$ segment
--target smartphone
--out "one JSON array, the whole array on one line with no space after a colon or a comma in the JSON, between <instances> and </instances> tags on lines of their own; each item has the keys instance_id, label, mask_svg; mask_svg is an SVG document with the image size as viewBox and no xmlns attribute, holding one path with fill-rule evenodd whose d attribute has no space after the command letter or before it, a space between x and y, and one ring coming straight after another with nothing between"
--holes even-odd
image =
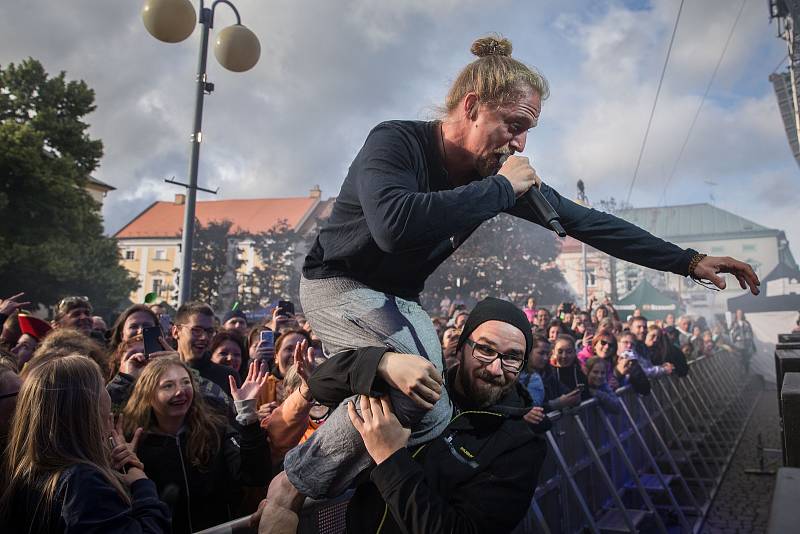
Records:
<instances>
[{"instance_id":1,"label":"smartphone","mask_svg":"<svg viewBox=\"0 0 800 534\"><path fill-rule=\"evenodd\" d=\"M260 332L260 344L265 347L270 348L274 348L274 333L270 330L264 330Z\"/></svg>"},{"instance_id":2,"label":"smartphone","mask_svg":"<svg viewBox=\"0 0 800 534\"><path fill-rule=\"evenodd\" d=\"M280 300L277 302L277 306L282 311L281 315L291 316L290 317L295 315L295 308L293 302Z\"/></svg>"},{"instance_id":3,"label":"smartphone","mask_svg":"<svg viewBox=\"0 0 800 534\"><path fill-rule=\"evenodd\" d=\"M153 326L143 328L144 354L149 360L150 354L164 350L159 341L159 338L162 334L160 326Z\"/></svg>"}]
</instances>

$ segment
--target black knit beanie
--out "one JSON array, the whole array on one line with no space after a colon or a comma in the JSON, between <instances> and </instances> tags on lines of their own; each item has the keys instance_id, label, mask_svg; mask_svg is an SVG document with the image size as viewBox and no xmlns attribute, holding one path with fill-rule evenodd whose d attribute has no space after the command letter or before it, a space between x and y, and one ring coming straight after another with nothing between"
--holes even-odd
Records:
<instances>
[{"instance_id":1,"label":"black knit beanie","mask_svg":"<svg viewBox=\"0 0 800 534\"><path fill-rule=\"evenodd\" d=\"M476 305L470 313L459 339L457 348L460 349L474 330L484 322L495 320L507 323L519 329L525 335L525 362L527 362L528 355L533 347L533 338L529 321L523 311L513 304L507 301L491 297L487 297Z\"/></svg>"},{"instance_id":2,"label":"black knit beanie","mask_svg":"<svg viewBox=\"0 0 800 534\"><path fill-rule=\"evenodd\" d=\"M243 311L237 308L236 310L231 310L227 312L224 316L222 323L224 324L225 323L229 320L235 317L238 317L246 320L246 316Z\"/></svg>"}]
</instances>

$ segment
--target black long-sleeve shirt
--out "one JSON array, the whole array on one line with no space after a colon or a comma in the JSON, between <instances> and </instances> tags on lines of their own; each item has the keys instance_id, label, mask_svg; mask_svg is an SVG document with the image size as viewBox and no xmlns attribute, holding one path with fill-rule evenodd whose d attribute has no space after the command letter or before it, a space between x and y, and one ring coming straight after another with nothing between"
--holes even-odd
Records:
<instances>
[{"instance_id":1,"label":"black long-sleeve shirt","mask_svg":"<svg viewBox=\"0 0 800 534\"><path fill-rule=\"evenodd\" d=\"M438 122L391 121L380 124L372 130L350 168L328 221L322 228L306 258L303 271L306 278L317 279L341 276L357 280L372 288L408 299L418 299L428 276L443 262L485 221L504 211L541 225L538 217L523 202L517 202L511 183L502 175L491 176L454 188L443 166L437 143ZM542 184L541 191L557 212L568 234L594 247L624 260L655 269L687 276L688 263L695 251L682 249L614 216L581 206L561 196L546 184Z\"/></svg>"}]
</instances>

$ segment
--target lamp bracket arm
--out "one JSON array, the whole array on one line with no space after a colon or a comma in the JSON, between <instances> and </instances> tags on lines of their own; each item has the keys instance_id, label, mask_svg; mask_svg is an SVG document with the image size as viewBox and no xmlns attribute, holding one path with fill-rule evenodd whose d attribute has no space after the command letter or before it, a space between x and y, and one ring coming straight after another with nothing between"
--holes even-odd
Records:
<instances>
[{"instance_id":1,"label":"lamp bracket arm","mask_svg":"<svg viewBox=\"0 0 800 534\"><path fill-rule=\"evenodd\" d=\"M211 28L213 27L214 14L216 8L218 4L223 3L228 5L233 11L235 15L236 19L236 24L241 26L241 18L239 13L237 9L234 5L230 0L215 0L209 9L204 8L204 4L203 0L201 0L201 22L205 22L203 20L204 15L207 16L208 27Z\"/></svg>"}]
</instances>

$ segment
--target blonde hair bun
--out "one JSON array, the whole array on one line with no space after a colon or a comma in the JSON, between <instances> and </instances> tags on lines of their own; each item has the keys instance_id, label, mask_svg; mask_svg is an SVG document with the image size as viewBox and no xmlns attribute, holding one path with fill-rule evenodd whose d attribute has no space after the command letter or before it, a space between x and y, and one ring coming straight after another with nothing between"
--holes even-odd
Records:
<instances>
[{"instance_id":1,"label":"blonde hair bun","mask_svg":"<svg viewBox=\"0 0 800 534\"><path fill-rule=\"evenodd\" d=\"M471 53L480 58L492 55L505 56L511 56L512 50L513 49L511 41L498 35L479 38L474 41L470 49Z\"/></svg>"}]
</instances>

